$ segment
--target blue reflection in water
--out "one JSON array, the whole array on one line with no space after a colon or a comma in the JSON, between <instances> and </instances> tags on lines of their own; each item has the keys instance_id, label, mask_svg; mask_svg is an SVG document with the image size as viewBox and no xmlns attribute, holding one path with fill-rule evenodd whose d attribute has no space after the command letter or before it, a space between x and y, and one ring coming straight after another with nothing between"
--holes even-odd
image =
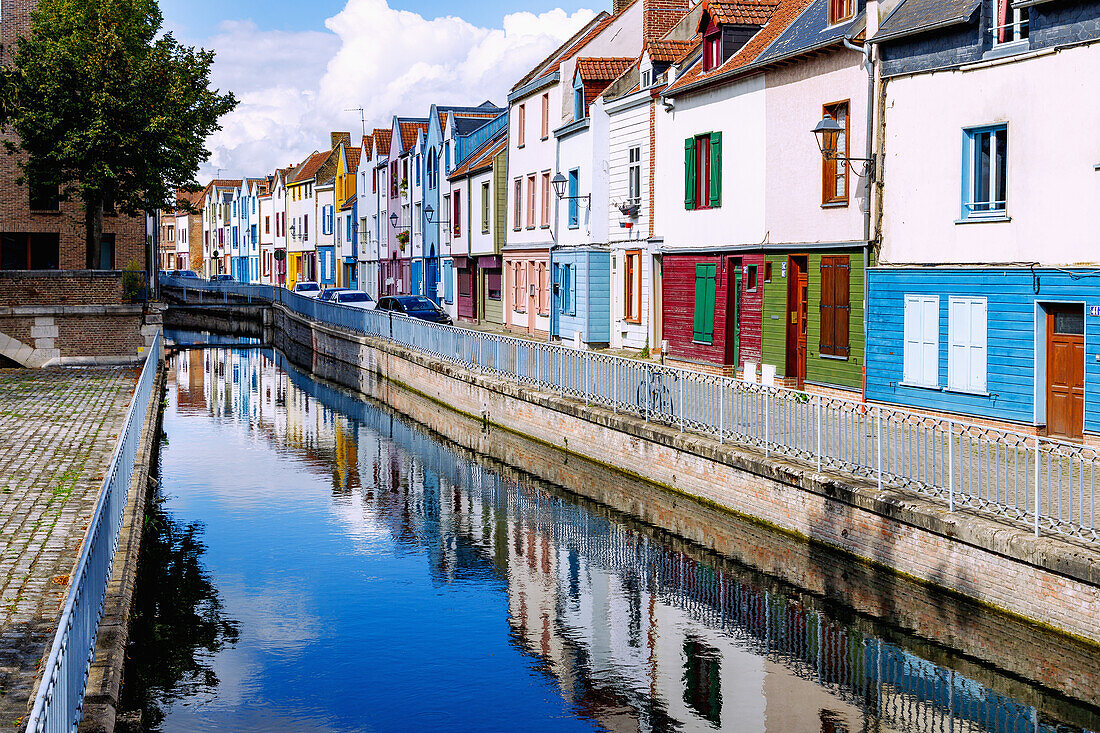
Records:
<instances>
[{"instance_id":1,"label":"blue reflection in water","mask_svg":"<svg viewBox=\"0 0 1100 733\"><path fill-rule=\"evenodd\" d=\"M173 526L202 526L205 551L200 561L214 591L209 606L223 613L239 638L218 646L195 647L210 671L209 684L150 691L164 731L551 730L643 730L850 731L865 730L1054 731L1031 708L735 575L731 575L531 482L463 454L392 414L303 376L270 351L210 349L175 357L161 469L164 520ZM152 642L137 653L132 674L166 656Z\"/></svg>"}]
</instances>

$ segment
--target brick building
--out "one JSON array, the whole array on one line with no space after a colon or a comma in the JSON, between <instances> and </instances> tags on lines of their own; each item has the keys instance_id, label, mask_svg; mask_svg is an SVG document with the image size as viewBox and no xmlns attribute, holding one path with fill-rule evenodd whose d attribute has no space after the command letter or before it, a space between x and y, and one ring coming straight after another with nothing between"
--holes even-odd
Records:
<instances>
[{"instance_id":1,"label":"brick building","mask_svg":"<svg viewBox=\"0 0 1100 733\"><path fill-rule=\"evenodd\" d=\"M88 268L83 205L78 201L59 201L56 190L30 190L27 185L17 185L16 180L21 174L18 155L0 155L0 270L72 270ZM95 269L121 269L133 262L144 269L144 218L108 214L104 217L102 255L99 262L91 263ZM7 62L12 58L19 37L29 33L31 12L35 0L3 0L3 11L0 17L0 61ZM6 140L14 139L7 131L0 138Z\"/></svg>"}]
</instances>

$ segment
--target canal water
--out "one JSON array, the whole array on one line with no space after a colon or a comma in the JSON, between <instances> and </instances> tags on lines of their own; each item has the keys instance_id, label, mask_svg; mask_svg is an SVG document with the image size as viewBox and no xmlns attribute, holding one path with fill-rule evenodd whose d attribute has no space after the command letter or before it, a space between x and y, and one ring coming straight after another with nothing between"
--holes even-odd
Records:
<instances>
[{"instance_id":1,"label":"canal water","mask_svg":"<svg viewBox=\"0 0 1100 733\"><path fill-rule=\"evenodd\" d=\"M149 510L121 709L141 711L146 731L767 731L773 733L940 732L1079 733L1100 727L1096 695L1081 700L1027 680L1028 659L1009 671L776 580L521 472L464 450L377 403L312 379L268 347L185 350L172 357L159 463L160 487Z\"/></svg>"}]
</instances>

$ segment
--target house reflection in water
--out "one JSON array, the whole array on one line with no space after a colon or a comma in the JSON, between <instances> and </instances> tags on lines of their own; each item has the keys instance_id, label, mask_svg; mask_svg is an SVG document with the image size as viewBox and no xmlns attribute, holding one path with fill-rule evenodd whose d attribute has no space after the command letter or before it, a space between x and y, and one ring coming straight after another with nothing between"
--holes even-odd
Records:
<instances>
[{"instance_id":1,"label":"house reflection in water","mask_svg":"<svg viewBox=\"0 0 1100 733\"><path fill-rule=\"evenodd\" d=\"M681 549L652 529L607 516L604 510L576 503L561 490L449 445L381 407L307 378L270 350L215 350L185 352L173 360L180 410L205 410L215 417L239 422L257 440L266 440L331 482L335 511L348 535L364 541L380 533L426 557L435 583L473 582L503 589L513 642L552 679L574 714L612 731L723 730L813 733L930 731L1012 733L1083 730L1055 725L1030 706L866 632L870 625L839 621L772 579L690 548Z\"/></svg>"}]
</instances>

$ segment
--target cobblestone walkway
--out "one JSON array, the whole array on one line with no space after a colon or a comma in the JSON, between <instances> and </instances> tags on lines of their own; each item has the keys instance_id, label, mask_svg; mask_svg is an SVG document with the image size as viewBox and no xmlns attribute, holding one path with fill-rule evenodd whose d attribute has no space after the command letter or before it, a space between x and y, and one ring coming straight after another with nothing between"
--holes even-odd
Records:
<instances>
[{"instance_id":1,"label":"cobblestone walkway","mask_svg":"<svg viewBox=\"0 0 1100 733\"><path fill-rule=\"evenodd\" d=\"M38 665L48 650L68 587L69 576L75 563L139 373L136 369L119 367L86 369L0 370L0 731L16 728L25 716L36 678Z\"/></svg>"}]
</instances>

